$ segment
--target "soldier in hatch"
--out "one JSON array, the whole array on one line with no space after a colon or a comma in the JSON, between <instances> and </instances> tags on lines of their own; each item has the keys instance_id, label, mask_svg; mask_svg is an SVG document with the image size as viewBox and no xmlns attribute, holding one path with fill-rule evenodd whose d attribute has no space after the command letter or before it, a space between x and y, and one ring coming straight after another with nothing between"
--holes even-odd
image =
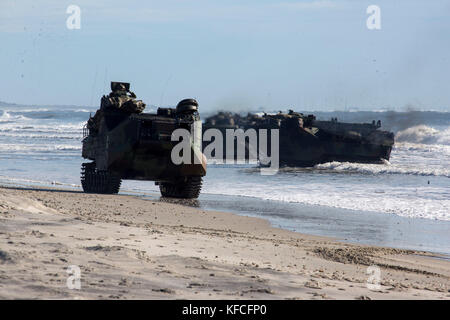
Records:
<instances>
[{"instance_id":1,"label":"soldier in hatch","mask_svg":"<svg viewBox=\"0 0 450 320\"><path fill-rule=\"evenodd\" d=\"M123 111L125 115L134 113L138 114L143 112L146 105L140 100L136 100L136 95L130 91L130 83L115 82L111 82L111 91L108 95L101 98L101 103L100 108L93 117L88 120L87 127L90 131L94 133L98 132L99 124L104 112L113 111L113 110L117 111L118 110Z\"/></svg>"}]
</instances>

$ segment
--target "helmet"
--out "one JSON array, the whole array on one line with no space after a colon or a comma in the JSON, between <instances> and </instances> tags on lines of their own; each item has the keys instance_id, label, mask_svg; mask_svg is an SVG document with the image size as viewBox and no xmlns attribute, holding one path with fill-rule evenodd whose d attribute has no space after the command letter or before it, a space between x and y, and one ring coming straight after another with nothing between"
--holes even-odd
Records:
<instances>
[{"instance_id":1,"label":"helmet","mask_svg":"<svg viewBox=\"0 0 450 320\"><path fill-rule=\"evenodd\" d=\"M111 82L111 89L113 92L116 91L129 91L130 87L130 83L120 82Z\"/></svg>"},{"instance_id":2,"label":"helmet","mask_svg":"<svg viewBox=\"0 0 450 320\"><path fill-rule=\"evenodd\" d=\"M178 113L189 113L196 112L198 109L198 102L194 99L185 99L181 101L177 104L176 111Z\"/></svg>"}]
</instances>

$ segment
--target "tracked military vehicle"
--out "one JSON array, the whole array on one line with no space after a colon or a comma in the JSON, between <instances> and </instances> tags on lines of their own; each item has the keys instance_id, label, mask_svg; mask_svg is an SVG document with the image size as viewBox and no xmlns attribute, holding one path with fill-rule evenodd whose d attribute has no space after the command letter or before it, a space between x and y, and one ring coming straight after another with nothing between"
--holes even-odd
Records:
<instances>
[{"instance_id":1,"label":"tracked military vehicle","mask_svg":"<svg viewBox=\"0 0 450 320\"><path fill-rule=\"evenodd\" d=\"M88 193L96 193L111 194L118 193L123 179L155 181L164 197L190 198L198 198L202 184L202 178L206 173L206 160L201 153L201 142L192 138L190 144L193 157L198 156L201 161L193 161L176 165L172 162L171 153L173 148L177 142L171 141L171 137L174 130L181 128L191 131L194 125L201 133L201 124L198 112L198 103L193 99L186 99L179 102L176 108L158 108L156 113L143 113L146 105L140 100L136 100L136 95L130 91L130 84L121 82L111 82L111 94L102 97L100 109L96 113L94 117L90 117L85 127L82 150L82 156L92 162L82 164L81 181L83 190Z\"/></svg>"},{"instance_id":2,"label":"tracked military vehicle","mask_svg":"<svg viewBox=\"0 0 450 320\"><path fill-rule=\"evenodd\" d=\"M389 160L394 140L394 133L380 130L381 122L363 123L343 123L334 118L329 121L318 121L314 115L307 115L289 110L288 113L267 114L259 115L250 113L246 116L224 112L219 113L206 119L203 129L215 128L220 130L224 136L227 129L256 129L279 130L279 162L281 166L307 167L322 163L337 161L346 162L381 163L385 160ZM247 140L245 147L247 155L249 147ZM268 149L270 154L271 147L269 143ZM235 143L235 155L237 146Z\"/></svg>"}]
</instances>

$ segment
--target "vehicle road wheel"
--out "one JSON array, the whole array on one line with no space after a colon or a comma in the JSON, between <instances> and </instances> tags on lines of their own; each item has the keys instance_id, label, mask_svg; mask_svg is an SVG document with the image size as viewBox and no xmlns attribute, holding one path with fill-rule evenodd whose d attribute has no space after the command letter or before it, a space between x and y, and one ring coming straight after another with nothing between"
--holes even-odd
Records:
<instances>
[{"instance_id":1,"label":"vehicle road wheel","mask_svg":"<svg viewBox=\"0 0 450 320\"><path fill-rule=\"evenodd\" d=\"M82 187L84 192L89 193L112 194L118 194L121 184L121 178L115 175L108 171L97 170L95 163L83 163L81 169L81 181Z\"/></svg>"},{"instance_id":2,"label":"vehicle road wheel","mask_svg":"<svg viewBox=\"0 0 450 320\"><path fill-rule=\"evenodd\" d=\"M201 190L202 184L202 177L187 177L186 181L182 181L174 183L168 183L164 182L159 184L162 197L182 198L189 199L194 199L198 198Z\"/></svg>"}]
</instances>

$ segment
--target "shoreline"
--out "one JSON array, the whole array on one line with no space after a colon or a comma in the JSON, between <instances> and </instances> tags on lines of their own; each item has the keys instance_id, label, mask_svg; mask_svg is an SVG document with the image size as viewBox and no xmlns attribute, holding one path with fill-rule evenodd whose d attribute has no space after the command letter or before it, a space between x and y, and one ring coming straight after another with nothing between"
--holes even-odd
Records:
<instances>
[{"instance_id":1,"label":"shoreline","mask_svg":"<svg viewBox=\"0 0 450 320\"><path fill-rule=\"evenodd\" d=\"M261 218L267 220L274 227L307 235L327 237L341 242L353 244L390 247L398 249L426 251L439 255L446 259L450 259L450 232L450 221L417 217L404 217L399 215L373 211L366 211L300 203L261 199L256 197L246 196L221 195L202 193L198 200L163 199L157 190L142 190L122 188L120 195L136 196L146 200L166 202L190 206L209 211L221 211L249 217ZM72 191L77 192L81 191L81 186L61 183L47 184L38 182L34 184L6 183L0 181L0 188Z\"/></svg>"},{"instance_id":2,"label":"shoreline","mask_svg":"<svg viewBox=\"0 0 450 320\"><path fill-rule=\"evenodd\" d=\"M326 237L308 235L274 227L265 219L197 208L155 200L147 200L133 195L96 195L67 190L11 187L0 187L0 209L2 221L0 229L0 298L74 299L344 299L450 299L450 260L433 258L440 256L428 252L353 244ZM66 287L67 276L66 270L69 265L78 265L81 270L82 290L71 290ZM378 265L381 271L380 289L375 291L367 289L367 266Z\"/></svg>"},{"instance_id":3,"label":"shoreline","mask_svg":"<svg viewBox=\"0 0 450 320\"><path fill-rule=\"evenodd\" d=\"M211 201L214 196L205 193L201 200L202 208L212 211L216 210L265 219L269 221L273 227L305 234L327 237L346 243L390 247L400 249L425 251L444 256L446 259L450 259L450 232L450 221L415 217L405 217L393 214L373 211L364 211L292 202L283 202L243 196L228 196L224 195L218 196L218 200Z\"/></svg>"}]
</instances>

